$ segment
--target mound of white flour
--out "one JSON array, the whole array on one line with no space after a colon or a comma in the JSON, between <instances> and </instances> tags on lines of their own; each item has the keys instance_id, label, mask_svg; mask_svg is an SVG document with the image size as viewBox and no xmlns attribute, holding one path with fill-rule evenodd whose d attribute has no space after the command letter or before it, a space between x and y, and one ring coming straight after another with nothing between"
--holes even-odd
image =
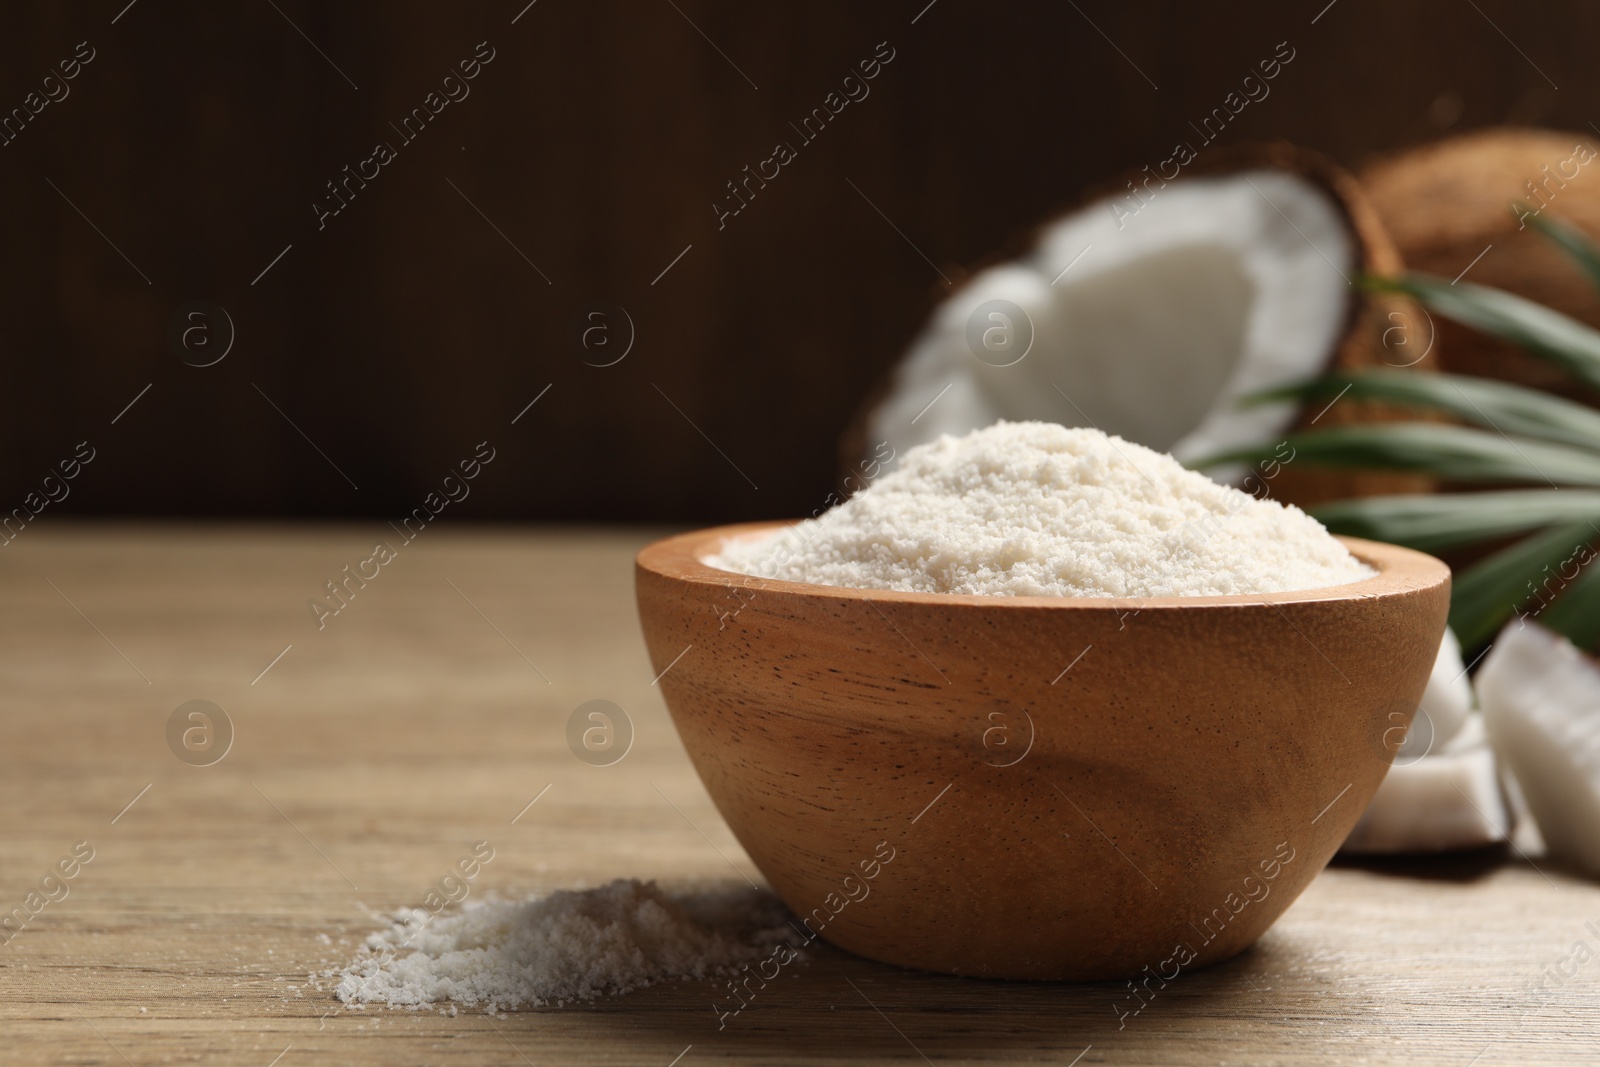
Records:
<instances>
[{"instance_id":1,"label":"mound of white flour","mask_svg":"<svg viewBox=\"0 0 1600 1067\"><path fill-rule=\"evenodd\" d=\"M556 892L528 901L469 902L459 911L434 917L421 908L400 912L388 929L370 936L362 953L332 976L339 979L335 994L347 1004L418 1008L446 1002L495 1011L563 1003L628 991L671 979L708 978L763 958L777 943L794 939L787 912L773 895L746 889L667 895L652 882L617 880L593 890Z\"/></svg>"},{"instance_id":2,"label":"mound of white flour","mask_svg":"<svg viewBox=\"0 0 1600 1067\"><path fill-rule=\"evenodd\" d=\"M959 438L947 435L906 452L895 470L828 512L765 538L729 544L705 562L714 567L760 577L855 588L1009 596L1140 597L1249 594L1321 588L1361 580L1374 574L1302 510L1218 484L1163 454L1094 430L1037 422L999 423Z\"/></svg>"}]
</instances>

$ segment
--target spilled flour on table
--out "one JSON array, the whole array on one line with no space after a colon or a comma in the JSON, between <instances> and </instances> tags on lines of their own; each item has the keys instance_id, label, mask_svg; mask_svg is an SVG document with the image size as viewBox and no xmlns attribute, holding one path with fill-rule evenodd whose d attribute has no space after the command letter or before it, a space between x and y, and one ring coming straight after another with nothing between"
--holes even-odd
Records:
<instances>
[{"instance_id":1,"label":"spilled flour on table","mask_svg":"<svg viewBox=\"0 0 1600 1067\"><path fill-rule=\"evenodd\" d=\"M585 891L560 891L521 901L492 900L468 903L455 913L436 915L422 908L396 912L389 927L369 936L363 951L341 970L327 974L339 980L335 993L345 1004L421 1008L444 1002L490 1011L554 1005L634 990L664 981L706 978L735 972L739 966L759 960L780 942L797 940L786 909L772 894L746 889L667 894L651 882L620 880Z\"/></svg>"}]
</instances>

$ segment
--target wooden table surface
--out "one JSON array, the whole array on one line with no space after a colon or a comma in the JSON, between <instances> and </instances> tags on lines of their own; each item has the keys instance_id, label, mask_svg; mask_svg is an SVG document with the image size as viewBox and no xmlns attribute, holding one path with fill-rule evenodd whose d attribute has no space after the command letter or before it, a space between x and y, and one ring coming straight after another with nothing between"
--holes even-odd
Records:
<instances>
[{"instance_id":1,"label":"wooden table surface","mask_svg":"<svg viewBox=\"0 0 1600 1067\"><path fill-rule=\"evenodd\" d=\"M422 1064L983 1063L1250 1064L1594 1064L1600 1051L1600 888L1546 859L1511 854L1328 869L1253 950L1227 964L1183 975L1138 1014L1118 1022L1124 988L971 981L902 971L822 948L719 1032L707 982L672 984L576 1007L504 1014L348 1010L306 976L343 963L386 910L414 905L472 842L487 838L497 851L473 891L511 895L637 876L670 885L739 885L757 873L715 812L683 752L652 681L632 603L631 556L650 531L429 529L319 629L305 602L390 532L384 525L82 526L51 519L0 550L0 828L0 912L10 913L73 846L88 841L94 856L0 951L0 1064ZM617 702L636 727L634 749L610 768L580 763L564 740L568 715L592 697ZM214 701L235 727L231 749L212 766L189 766L168 749L168 717L192 699Z\"/></svg>"}]
</instances>

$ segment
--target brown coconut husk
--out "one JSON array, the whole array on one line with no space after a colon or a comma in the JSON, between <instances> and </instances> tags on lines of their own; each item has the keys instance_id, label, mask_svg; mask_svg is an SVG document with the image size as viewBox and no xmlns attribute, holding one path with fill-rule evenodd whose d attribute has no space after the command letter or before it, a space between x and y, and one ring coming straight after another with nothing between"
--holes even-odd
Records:
<instances>
[{"instance_id":1,"label":"brown coconut husk","mask_svg":"<svg viewBox=\"0 0 1600 1067\"><path fill-rule=\"evenodd\" d=\"M1600 329L1600 293L1574 263L1550 241L1520 220L1513 204L1522 201L1539 210L1540 218L1559 218L1600 240L1600 158L1565 168L1577 176L1566 180L1558 172L1580 144L1600 151L1600 139L1590 134L1523 128L1492 128L1441 141L1379 160L1360 172L1369 199L1409 268L1453 279L1466 270L1463 281L1508 290ZM1469 328L1438 319L1442 370L1510 381L1600 406L1600 393L1583 385L1553 364Z\"/></svg>"},{"instance_id":2,"label":"brown coconut husk","mask_svg":"<svg viewBox=\"0 0 1600 1067\"><path fill-rule=\"evenodd\" d=\"M1283 142L1204 150L1175 181L1259 169L1289 171L1322 189L1338 207L1354 237L1358 252L1352 283L1362 275L1394 275L1404 266L1400 252L1357 178L1321 154ZM1438 367L1438 353L1425 316L1409 297L1351 288L1344 332L1331 351L1325 370L1351 370L1386 366L1428 371ZM1265 486L1272 497L1303 506L1352 497L1432 491L1436 482L1426 476L1387 472L1314 469L1289 463L1280 465ZM1038 243L1042 232L1064 218L1113 197L1128 195L1130 185L1141 187L1149 173L1138 169L1089 190L1042 221L1015 234L997 251L969 269L945 268L958 287L984 269L1019 257ZM1345 398L1330 406L1323 399L1306 406L1288 432L1346 424L1418 418L1417 411ZM895 367L875 384L839 442L842 471L852 475L871 444L865 439L870 415L892 393ZM946 288L929 299L929 312L951 293Z\"/></svg>"}]
</instances>

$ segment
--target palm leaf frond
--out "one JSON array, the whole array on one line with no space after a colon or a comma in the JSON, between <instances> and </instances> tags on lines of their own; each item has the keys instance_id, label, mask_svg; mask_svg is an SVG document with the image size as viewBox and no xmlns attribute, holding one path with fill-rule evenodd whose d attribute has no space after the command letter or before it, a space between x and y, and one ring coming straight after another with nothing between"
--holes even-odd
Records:
<instances>
[{"instance_id":1,"label":"palm leaf frond","mask_svg":"<svg viewBox=\"0 0 1600 1067\"><path fill-rule=\"evenodd\" d=\"M1373 423L1335 427L1290 435L1284 442L1266 442L1206 457L1191 463L1195 469L1276 460L1282 465L1301 463L1315 467L1401 471L1427 473L1443 480L1488 483L1524 483L1600 487L1600 455L1563 445L1463 427L1423 423ZM1293 450L1287 461L1280 453L1285 444Z\"/></svg>"},{"instance_id":2,"label":"palm leaf frond","mask_svg":"<svg viewBox=\"0 0 1600 1067\"><path fill-rule=\"evenodd\" d=\"M1600 643L1600 567L1592 559L1581 564L1576 579L1560 589L1558 597L1550 607L1539 614L1538 620L1551 629L1564 635L1580 648L1592 648ZM1558 577L1565 581L1565 570L1558 571Z\"/></svg>"},{"instance_id":3,"label":"palm leaf frond","mask_svg":"<svg viewBox=\"0 0 1600 1067\"><path fill-rule=\"evenodd\" d=\"M1600 248L1581 231L1570 224L1558 219L1535 215L1529 221L1536 230L1551 240L1581 268L1595 285L1600 286Z\"/></svg>"},{"instance_id":4,"label":"palm leaf frond","mask_svg":"<svg viewBox=\"0 0 1600 1067\"><path fill-rule=\"evenodd\" d=\"M1597 536L1594 525L1586 521L1562 524L1526 538L1481 560L1456 577L1451 598L1450 625L1465 648L1474 648L1489 640L1519 608L1534 599L1536 582L1546 567L1558 568Z\"/></svg>"},{"instance_id":5,"label":"palm leaf frond","mask_svg":"<svg viewBox=\"0 0 1600 1067\"><path fill-rule=\"evenodd\" d=\"M1469 376L1390 369L1373 369L1353 372L1336 372L1311 381L1246 396L1245 405L1291 400L1304 404L1327 398L1365 400L1440 410L1474 424L1508 434L1558 442L1600 453L1600 411L1554 395L1518 385Z\"/></svg>"},{"instance_id":6,"label":"palm leaf frond","mask_svg":"<svg viewBox=\"0 0 1600 1067\"><path fill-rule=\"evenodd\" d=\"M1408 273L1398 278L1364 278L1364 285L1375 290L1400 292L1412 296L1426 307L1450 319L1512 343L1554 363L1594 388L1600 389L1600 332L1552 309L1504 291L1465 283L1453 283L1428 275Z\"/></svg>"},{"instance_id":7,"label":"palm leaf frond","mask_svg":"<svg viewBox=\"0 0 1600 1067\"><path fill-rule=\"evenodd\" d=\"M1403 545L1422 551L1438 553L1540 529L1559 523L1591 521L1600 527L1600 491L1535 489L1436 495L1394 495L1341 501L1311 508L1309 512L1333 532Z\"/></svg>"}]
</instances>

